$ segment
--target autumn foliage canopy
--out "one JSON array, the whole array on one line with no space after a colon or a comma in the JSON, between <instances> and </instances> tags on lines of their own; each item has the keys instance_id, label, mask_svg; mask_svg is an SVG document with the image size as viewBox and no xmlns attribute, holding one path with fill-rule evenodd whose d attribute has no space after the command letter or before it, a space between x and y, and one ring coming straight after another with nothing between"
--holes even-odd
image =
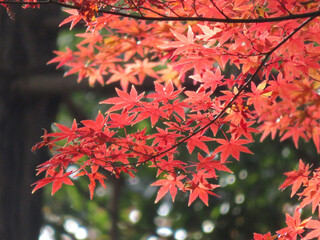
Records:
<instances>
[{"instance_id":1,"label":"autumn foliage canopy","mask_svg":"<svg viewBox=\"0 0 320 240\"><path fill-rule=\"evenodd\" d=\"M116 96L100 102L109 106L107 113L99 113L94 120L74 121L71 127L55 124L60 131L51 133L45 132L40 142L32 150L47 146L52 151L53 157L37 167L38 173L45 172L45 177L34 184L34 191L52 182L52 195L64 184L72 185L72 176L86 176L89 180L90 197L93 197L96 184L104 186L110 174L120 177L127 175L134 177L142 166L156 169L156 180L152 185L159 188L155 203L169 193L173 202L179 191L189 195L189 206L198 198L208 206L209 195L215 195L220 171L232 172L226 165L239 160L240 153L252 154L249 144L253 142L253 134L261 134L261 142L270 135L272 139L278 135L283 140L291 138L298 149L300 139L311 142L320 153L320 0L314 0L170 0L92 0L6 1L0 0L3 7L11 14L10 5L17 2L25 7L38 7L42 4L55 4L63 7L69 15L60 25L70 24L70 30L77 24L85 24L87 31L77 36L83 39L75 50L55 51L56 56L48 63L58 63L57 68L64 67L66 75L77 74L79 82L87 79L90 86L119 82L121 87L116 89ZM281 239L320 239L320 170L307 163L309 159L297 160L298 169L285 173L286 179L279 189L292 188L291 198L297 194L300 202L293 216L286 215L287 226L276 233L254 234L254 240ZM154 92L137 92L135 85L142 85L147 81L154 81ZM301 220L301 211L310 206L315 216ZM189 158L180 158L181 151L189 153ZM185 82L193 83L193 88L185 88ZM77 170L69 170L68 166L77 166Z\"/></svg>"}]
</instances>

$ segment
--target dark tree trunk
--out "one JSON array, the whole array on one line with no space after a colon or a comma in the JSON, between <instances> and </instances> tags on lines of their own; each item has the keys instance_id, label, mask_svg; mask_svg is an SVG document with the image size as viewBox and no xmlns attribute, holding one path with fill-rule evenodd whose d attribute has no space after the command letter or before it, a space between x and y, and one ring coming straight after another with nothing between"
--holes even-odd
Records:
<instances>
[{"instance_id":1,"label":"dark tree trunk","mask_svg":"<svg viewBox=\"0 0 320 240\"><path fill-rule=\"evenodd\" d=\"M15 86L17 82L27 83L35 74L48 74L53 71L46 66L46 62L53 56L51 52L55 49L57 32L57 26L51 23L51 19L57 19L59 8L41 7L41 10L22 10L18 7L12 11L16 12L14 21L10 19L2 9L0 9L0 134L1 138L0 149L0 238L4 240L37 240L42 221L41 212L41 191L31 195L32 189L30 185L36 181L35 168L40 162L48 158L46 151L39 151L34 156L31 152L31 148L39 139L42 134L42 128L49 128L55 116L59 102L59 97L48 93L44 94L29 93L25 91L17 91Z\"/></svg>"}]
</instances>

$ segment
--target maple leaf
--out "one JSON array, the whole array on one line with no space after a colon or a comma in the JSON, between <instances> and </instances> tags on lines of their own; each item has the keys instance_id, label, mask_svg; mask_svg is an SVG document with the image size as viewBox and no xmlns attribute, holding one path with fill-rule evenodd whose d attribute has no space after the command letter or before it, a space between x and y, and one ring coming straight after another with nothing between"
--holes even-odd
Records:
<instances>
[{"instance_id":1,"label":"maple leaf","mask_svg":"<svg viewBox=\"0 0 320 240\"><path fill-rule=\"evenodd\" d=\"M300 89L292 83L292 79L289 77L290 78L285 78L281 72L278 75L276 80L270 81L269 82L270 86L265 90L271 91L274 93L272 94L278 93L280 97L286 100L291 101L292 97L290 94L291 91L296 91Z\"/></svg>"},{"instance_id":2,"label":"maple leaf","mask_svg":"<svg viewBox=\"0 0 320 240\"><path fill-rule=\"evenodd\" d=\"M61 168L59 172L52 171L50 171L55 173L50 175L52 176L41 179L32 185L36 185L32 192L33 193L37 190L52 182L52 190L51 195L52 195L62 187L62 184L73 185L73 183L70 178L70 176L73 172L72 171L65 173L64 172L62 168Z\"/></svg>"},{"instance_id":3,"label":"maple leaf","mask_svg":"<svg viewBox=\"0 0 320 240\"><path fill-rule=\"evenodd\" d=\"M159 107L160 104L156 101L156 102L149 103L147 102L143 102L141 107L138 107L136 110L140 113L137 117L135 121L135 123L139 122L150 117L151 123L152 127L153 126L158 122L159 118L167 119L167 115L166 113L163 109L163 107Z\"/></svg>"},{"instance_id":4,"label":"maple leaf","mask_svg":"<svg viewBox=\"0 0 320 240\"><path fill-rule=\"evenodd\" d=\"M166 68L159 71L157 71L157 74L161 75L160 76L159 82L163 82L166 84L170 81L172 81L175 86L179 89L181 88L181 82L179 76L179 71L176 70L171 64L167 64Z\"/></svg>"},{"instance_id":5,"label":"maple leaf","mask_svg":"<svg viewBox=\"0 0 320 240\"><path fill-rule=\"evenodd\" d=\"M90 181L90 184L88 186L90 194L90 199L93 199L94 191L96 186L96 182L94 181L98 180L102 186L106 189L107 189L106 185L105 185L104 181L106 178L107 177L98 172L99 166L91 166L91 173L90 173L85 174L87 175Z\"/></svg>"},{"instance_id":6,"label":"maple leaf","mask_svg":"<svg viewBox=\"0 0 320 240\"><path fill-rule=\"evenodd\" d=\"M204 57L200 56L189 56L188 58L184 58L174 63L174 66L180 71L179 78L180 78L184 75L190 70L194 69L194 74L196 75L201 74L205 71L212 68L213 61L212 59L208 59Z\"/></svg>"},{"instance_id":7,"label":"maple leaf","mask_svg":"<svg viewBox=\"0 0 320 240\"><path fill-rule=\"evenodd\" d=\"M157 160L156 164L151 165L150 167L155 167L158 169L157 174L158 177L164 171L171 173L181 171L186 172L186 170L184 166L187 165L185 162L178 160L174 159L173 154L170 154L168 158L168 160L166 160L162 158L158 160Z\"/></svg>"},{"instance_id":8,"label":"maple leaf","mask_svg":"<svg viewBox=\"0 0 320 240\"><path fill-rule=\"evenodd\" d=\"M264 122L259 128L259 129L262 133L260 140L261 143L271 132L271 138L274 139L276 135L278 130L278 126L277 122L271 121L264 121Z\"/></svg>"},{"instance_id":9,"label":"maple leaf","mask_svg":"<svg viewBox=\"0 0 320 240\"><path fill-rule=\"evenodd\" d=\"M212 44L209 40L213 38L214 38L214 37L217 33L221 32L221 29L217 28L215 28L211 29L209 26L198 24L198 25L201 29L204 34L202 35L197 35L196 37L199 39L201 39L207 42L209 42L210 45L207 46L209 46L214 44L216 40L215 38Z\"/></svg>"},{"instance_id":10,"label":"maple leaf","mask_svg":"<svg viewBox=\"0 0 320 240\"><path fill-rule=\"evenodd\" d=\"M254 121L246 122L242 119L241 120L238 126L231 123L230 124L230 128L228 132L229 132L232 134L232 138L237 139L241 137L242 136L246 137L248 140L253 141L253 136L252 138L251 132L255 133L259 133L259 131L254 128L249 127L255 123Z\"/></svg>"},{"instance_id":11,"label":"maple leaf","mask_svg":"<svg viewBox=\"0 0 320 240\"><path fill-rule=\"evenodd\" d=\"M315 127L313 130L312 135L313 141L316 147L318 153L320 153L320 127Z\"/></svg>"},{"instance_id":12,"label":"maple leaf","mask_svg":"<svg viewBox=\"0 0 320 240\"><path fill-rule=\"evenodd\" d=\"M202 85L206 88L210 87L213 92L217 87L218 86L222 85L221 79L222 80L224 76L222 74L221 76L221 71L219 67L215 70L214 74L212 71L206 71L202 79L202 80L204 84Z\"/></svg>"},{"instance_id":13,"label":"maple leaf","mask_svg":"<svg viewBox=\"0 0 320 240\"><path fill-rule=\"evenodd\" d=\"M219 187L219 185L214 185L212 184L211 183L209 188L208 185L204 185L201 183L198 184L200 185L193 186L192 190L191 190L189 198L188 205L189 206L199 197L206 206L208 206L208 195L212 195L217 196L219 196L214 193L210 191L213 189Z\"/></svg>"},{"instance_id":14,"label":"maple leaf","mask_svg":"<svg viewBox=\"0 0 320 240\"><path fill-rule=\"evenodd\" d=\"M280 141L284 141L286 139L290 137L292 137L293 140L296 148L298 148L298 142L300 137L304 138L302 139L307 139L306 135L305 134L305 129L304 127L294 126L292 127L288 127L286 130L285 134L281 137Z\"/></svg>"},{"instance_id":15,"label":"maple leaf","mask_svg":"<svg viewBox=\"0 0 320 240\"><path fill-rule=\"evenodd\" d=\"M58 132L47 134L47 137L54 137L55 139L51 141L59 141L65 139L67 139L67 142L73 141L74 139L78 137L77 132L76 134L77 128L77 123L75 119L74 119L73 123L71 127L72 128L69 128L61 124L57 123L55 123L55 127L56 125L60 131L61 132Z\"/></svg>"},{"instance_id":16,"label":"maple leaf","mask_svg":"<svg viewBox=\"0 0 320 240\"><path fill-rule=\"evenodd\" d=\"M158 133L153 134L154 139L155 138L152 144L152 146L154 146L156 145L160 147L165 147L169 146L170 147L177 143L177 138L180 138L184 136L181 134L176 133L175 131L169 132L168 133L168 129L163 130L163 129L157 127L156 130L157 128Z\"/></svg>"},{"instance_id":17,"label":"maple leaf","mask_svg":"<svg viewBox=\"0 0 320 240\"><path fill-rule=\"evenodd\" d=\"M127 66L126 66L129 72L132 72L132 74L138 75L139 83L140 84L142 84L144 79L146 75L150 76L156 79L158 79L158 75L156 73L153 69L155 67L159 64L155 62L149 62L149 60L147 58L142 61L138 59L135 60L135 63L131 64L127 64Z\"/></svg>"},{"instance_id":18,"label":"maple leaf","mask_svg":"<svg viewBox=\"0 0 320 240\"><path fill-rule=\"evenodd\" d=\"M184 187L183 183L180 181L186 177L183 175L176 176L175 174L167 174L163 177L165 177L165 179L161 179L151 184L151 186L161 186L159 190L158 191L157 196L155 202L156 203L162 198L163 198L165 194L169 191L172 198L173 203L174 202L177 192L178 188L181 189Z\"/></svg>"},{"instance_id":19,"label":"maple leaf","mask_svg":"<svg viewBox=\"0 0 320 240\"><path fill-rule=\"evenodd\" d=\"M111 112L116 111L121 109L125 109L129 110L138 105L139 105L139 101L143 98L144 94L144 92L139 95L138 94L134 86L132 86L129 94L125 91L119 90L121 89L116 88L116 91L119 97L116 97L110 98L100 102L102 104L110 104L114 105L106 112Z\"/></svg>"},{"instance_id":20,"label":"maple leaf","mask_svg":"<svg viewBox=\"0 0 320 240\"><path fill-rule=\"evenodd\" d=\"M245 122L246 119L253 119L253 117L248 110L248 108L245 104L241 99L237 99L239 100L233 104L230 109L227 110L228 115L225 117L225 121L229 121L232 123L230 124L240 125L241 122Z\"/></svg>"},{"instance_id":21,"label":"maple leaf","mask_svg":"<svg viewBox=\"0 0 320 240\"><path fill-rule=\"evenodd\" d=\"M59 62L59 63L56 68L58 69L59 68L65 65L68 65L74 58L74 56L73 51L71 51L67 46L65 52L61 51L54 51L54 53L58 56L54 58L47 62L47 64L56 63L54 62Z\"/></svg>"},{"instance_id":22,"label":"maple leaf","mask_svg":"<svg viewBox=\"0 0 320 240\"><path fill-rule=\"evenodd\" d=\"M112 73L112 76L107 80L107 84L109 84L113 82L120 81L120 84L123 90L126 91L127 91L129 83L136 84L138 84L138 82L136 78L132 73L130 69L126 68L125 69L118 65L117 65L115 69L110 69L110 73Z\"/></svg>"},{"instance_id":23,"label":"maple leaf","mask_svg":"<svg viewBox=\"0 0 320 240\"><path fill-rule=\"evenodd\" d=\"M271 236L271 233L269 232L265 234L260 234L254 233L254 240L274 240L277 236L278 235Z\"/></svg>"},{"instance_id":24,"label":"maple leaf","mask_svg":"<svg viewBox=\"0 0 320 240\"><path fill-rule=\"evenodd\" d=\"M180 102L180 100L179 99L175 99L172 104L168 104L164 106L163 105L163 110L166 111L169 117L175 112L176 113L175 117L178 116L183 120L186 120L185 115L185 111L187 106L186 105L184 102Z\"/></svg>"},{"instance_id":25,"label":"maple leaf","mask_svg":"<svg viewBox=\"0 0 320 240\"><path fill-rule=\"evenodd\" d=\"M54 178L52 177L46 177L48 178L44 178L40 180L33 184L34 185L36 185L32 191L32 193L33 193L39 189L50 183L54 181Z\"/></svg>"},{"instance_id":26,"label":"maple leaf","mask_svg":"<svg viewBox=\"0 0 320 240\"><path fill-rule=\"evenodd\" d=\"M286 214L286 221L287 227L284 228L276 232L282 236L284 236L289 239L296 240L298 235L300 236L305 230L304 229L305 227L309 220L310 222L311 217L302 221L301 222L300 216L301 218L301 214L299 209L296 209L296 210L293 217L292 217L288 214Z\"/></svg>"},{"instance_id":27,"label":"maple leaf","mask_svg":"<svg viewBox=\"0 0 320 240\"><path fill-rule=\"evenodd\" d=\"M172 33L177 40L178 38L178 41L175 41L160 45L159 48L166 49L172 48L176 48L177 49L173 52L172 56L178 55L186 51L188 51L194 47L194 43L195 37L194 39L194 34L191 27L189 25L188 28L187 36L184 35L173 30L171 30Z\"/></svg>"},{"instance_id":28,"label":"maple leaf","mask_svg":"<svg viewBox=\"0 0 320 240\"><path fill-rule=\"evenodd\" d=\"M196 92L192 91L187 91L183 92L187 95L187 98L183 101L186 102L188 104L192 104L192 109L197 110L207 110L212 108L212 103L210 97L210 96L212 93L212 91L207 92L203 87L204 86L202 86L198 88Z\"/></svg>"},{"instance_id":29,"label":"maple leaf","mask_svg":"<svg viewBox=\"0 0 320 240\"><path fill-rule=\"evenodd\" d=\"M94 130L96 132L102 131L103 127L104 127L107 120L107 118L104 118L100 111L99 112L95 120L84 120L80 122L86 127L86 128Z\"/></svg>"},{"instance_id":30,"label":"maple leaf","mask_svg":"<svg viewBox=\"0 0 320 240\"><path fill-rule=\"evenodd\" d=\"M65 9L63 10L71 15L71 16L68 17L60 23L59 27L61 27L61 26L70 22L71 22L70 29L71 31L72 29L79 21L83 20L83 16L81 15L79 15L79 11L76 9Z\"/></svg>"},{"instance_id":31,"label":"maple leaf","mask_svg":"<svg viewBox=\"0 0 320 240\"><path fill-rule=\"evenodd\" d=\"M203 169L207 171L208 173L212 175L212 177L216 178L217 176L215 172L216 170L221 171L232 173L232 171L219 161L215 160L216 155L210 155L212 156L203 157L199 152L198 154L198 161L200 162L195 165L197 166L196 170L199 171Z\"/></svg>"},{"instance_id":32,"label":"maple leaf","mask_svg":"<svg viewBox=\"0 0 320 240\"><path fill-rule=\"evenodd\" d=\"M293 185L292 188L291 197L293 197L302 184L306 184L308 180L308 177L310 173L309 168L309 164L305 165L301 159L299 161L299 168L297 172L296 170L284 173L287 177L285 181L279 188L279 189L283 190L287 187L291 185Z\"/></svg>"},{"instance_id":33,"label":"maple leaf","mask_svg":"<svg viewBox=\"0 0 320 240\"><path fill-rule=\"evenodd\" d=\"M316 169L313 173L313 175L311 179L305 184L305 188L302 192L298 194L300 197L300 198L304 197L301 203L300 202L300 207L302 208L311 203L312 205L312 214L318 206L319 217L320 215L320 210L319 206L320 202L320 189L319 187L320 173L319 171L320 169Z\"/></svg>"},{"instance_id":34,"label":"maple leaf","mask_svg":"<svg viewBox=\"0 0 320 240\"><path fill-rule=\"evenodd\" d=\"M155 84L155 93L152 93L146 96L149 98L154 99L165 104L166 103L170 100L172 100L176 99L178 95L182 92L184 88L174 91L174 87L172 81L170 81L164 86L156 81Z\"/></svg>"},{"instance_id":35,"label":"maple leaf","mask_svg":"<svg viewBox=\"0 0 320 240\"><path fill-rule=\"evenodd\" d=\"M253 154L247 147L241 145L246 144L252 142L252 141L244 139L233 139L231 138L230 140L226 139L219 139L215 138L214 140L220 144L222 145L220 146L218 146L213 153L214 154L220 153L221 151L221 162L224 163L225 163L227 158L231 155L232 156L237 160L239 161L240 152L243 152Z\"/></svg>"},{"instance_id":36,"label":"maple leaf","mask_svg":"<svg viewBox=\"0 0 320 240\"><path fill-rule=\"evenodd\" d=\"M188 206L189 206L199 197L208 207L208 195L219 196L211 191L218 187L219 187L219 185L211 184L205 179L207 178L211 178L213 177L209 174L205 173L205 172L206 171L202 170L193 175L193 179L185 184L186 185L185 189L190 191Z\"/></svg>"},{"instance_id":37,"label":"maple leaf","mask_svg":"<svg viewBox=\"0 0 320 240\"><path fill-rule=\"evenodd\" d=\"M195 134L197 135L193 136L187 140L187 148L190 154L194 151L195 147L197 147L205 152L209 155L209 151L208 146L203 142L208 141L212 141L213 139L209 137L201 135L202 134Z\"/></svg>"},{"instance_id":38,"label":"maple leaf","mask_svg":"<svg viewBox=\"0 0 320 240\"><path fill-rule=\"evenodd\" d=\"M132 125L134 118L135 120L136 114L137 113L134 113L130 115L129 116L128 111L125 110L120 113L122 114L118 114L114 113L109 114L110 120L108 123L110 128L125 128L123 127L128 126Z\"/></svg>"},{"instance_id":39,"label":"maple leaf","mask_svg":"<svg viewBox=\"0 0 320 240\"><path fill-rule=\"evenodd\" d=\"M316 238L320 239L320 221L316 220L312 220L314 219L310 220L309 220L305 227L309 229L314 229L306 235L303 239L303 240L314 239Z\"/></svg>"},{"instance_id":40,"label":"maple leaf","mask_svg":"<svg viewBox=\"0 0 320 240\"><path fill-rule=\"evenodd\" d=\"M41 137L43 140L37 143L32 147L31 151L34 152L38 149L39 149L45 146L49 146L48 147L51 151L55 145L55 144L51 137L47 136L50 134L48 134L46 129L44 129L44 133L42 137Z\"/></svg>"},{"instance_id":41,"label":"maple leaf","mask_svg":"<svg viewBox=\"0 0 320 240\"><path fill-rule=\"evenodd\" d=\"M249 97L248 101L247 102L248 105L254 105L255 109L259 115L262 113L263 106L265 106L268 102L268 98L271 94L272 92L268 90L265 90L267 82L265 81L264 81L257 86L253 83L255 82L251 82L251 93L247 93L247 94Z\"/></svg>"}]
</instances>

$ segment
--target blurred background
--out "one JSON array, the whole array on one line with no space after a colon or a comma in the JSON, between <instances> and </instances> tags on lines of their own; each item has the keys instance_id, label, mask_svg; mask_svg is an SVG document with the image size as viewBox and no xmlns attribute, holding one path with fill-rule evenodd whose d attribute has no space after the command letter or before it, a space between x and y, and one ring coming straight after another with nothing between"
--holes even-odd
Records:
<instances>
[{"instance_id":1,"label":"blurred background","mask_svg":"<svg viewBox=\"0 0 320 240\"><path fill-rule=\"evenodd\" d=\"M158 203L154 204L157 188L149 186L155 179L155 170L141 167L138 176L133 178L108 179L107 190L98 186L93 201L89 197L87 179L74 179L75 186L65 186L52 197L50 185L32 195L30 185L36 181L35 167L50 157L45 149L32 154L31 147L41 139L42 129L55 130L53 122L58 122L70 126L74 118L78 120L95 118L99 110L106 111L105 106L98 106L100 101L112 96L115 85L104 87L89 88L86 82L77 85L76 78L62 79L63 73L55 70L55 66L45 64L54 57L52 51L58 49L64 50L65 46L74 47L78 40L74 35L85 30L80 28L70 31L66 28L57 28L63 17L59 8L55 7L42 6L40 10L22 10L18 7L12 7L15 16L10 18L3 9L0 9L0 134L0 239L9 240L67 240L71 239L110 240L131 239L154 240L171 239L180 240L191 239L200 240L252 239L253 232L264 233L281 229L285 221L285 213L293 213L297 198L290 199L290 190L282 192L278 190L285 178L284 173L296 167L299 158L316 166L317 155L313 145L301 142L299 150L295 149L292 141L288 140L280 143L278 139L271 141L268 137L263 143L259 143L259 135L256 136L256 143L249 146L254 155L242 155L240 161L227 165L234 173L221 173L218 183L222 187L215 192L221 197L211 197L207 208L199 199L188 208L188 196L178 192L175 204L168 195Z\"/></svg>"}]
</instances>

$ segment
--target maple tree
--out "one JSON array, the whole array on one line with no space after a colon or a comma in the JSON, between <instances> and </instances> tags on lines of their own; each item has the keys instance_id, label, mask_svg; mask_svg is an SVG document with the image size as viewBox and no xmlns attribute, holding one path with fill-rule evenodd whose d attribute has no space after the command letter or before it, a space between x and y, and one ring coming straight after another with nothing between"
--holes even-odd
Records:
<instances>
[{"instance_id":1,"label":"maple tree","mask_svg":"<svg viewBox=\"0 0 320 240\"><path fill-rule=\"evenodd\" d=\"M231 163L232 159L239 160L240 153L252 154L248 147L253 141L252 134L261 133L261 142L270 134L273 139L278 134L282 141L291 138L298 149L300 139L313 142L316 149L320 153L320 0L280 0L254 1L204 0L186 1L130 0L126 1L108 0L8 1L0 0L1 4L12 17L10 4L20 4L27 8L38 7L42 4L54 4L64 7L68 17L59 25L70 24L70 29L81 22L86 25L86 32L77 35L82 39L75 50L67 48L65 52L55 51L56 56L49 63L58 63L57 68L64 67L67 75L78 74L78 82L87 77L90 86L119 82L122 89L116 89L117 96L101 101L111 107L105 114L99 112L95 120L74 121L71 128L57 123L58 132L49 133L45 131L41 142L35 145L33 150L46 146L53 152L52 158L38 166L38 174L45 172L45 177L35 183L34 191L52 182L52 195L64 184L72 185L72 176L88 176L90 196L92 199L97 182L106 188L107 173L120 177L124 174L134 177L141 164L157 170L157 180L151 185L159 187L155 203L169 193L174 201L178 191L189 194L189 206L198 198L208 206L209 195L216 195L214 190L219 187L215 182L219 176L218 171L230 171L226 164ZM267 234L254 234L253 239L320 239L319 209L320 197L320 170L300 160L299 169L284 174L288 177L279 188L284 189L292 185L292 196L297 195L301 201L293 216L286 215L286 227L279 230L276 235ZM150 93L138 93L134 85L140 85L147 80L154 79L155 91ZM310 205L313 214L318 207L318 215L301 220L301 211ZM190 159L179 159L179 151L188 151ZM185 81L192 81L195 89L185 89ZM133 126L144 126L137 131L133 131ZM69 170L68 166L77 166L77 170Z\"/></svg>"}]
</instances>

